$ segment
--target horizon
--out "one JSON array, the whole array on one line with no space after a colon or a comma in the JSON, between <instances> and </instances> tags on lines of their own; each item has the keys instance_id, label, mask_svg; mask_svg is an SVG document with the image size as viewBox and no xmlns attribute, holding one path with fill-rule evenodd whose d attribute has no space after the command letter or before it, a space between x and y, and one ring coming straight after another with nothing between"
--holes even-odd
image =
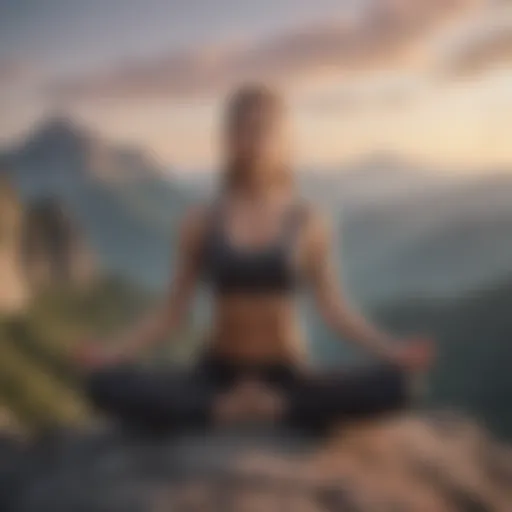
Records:
<instances>
[{"instance_id":1,"label":"horizon","mask_svg":"<svg viewBox=\"0 0 512 512\"><path fill-rule=\"evenodd\" d=\"M381 169L383 173L391 171L426 177L434 173L437 178L447 178L459 176L478 176L484 173L490 173L497 176L512 173L512 166L507 163L491 167L481 168L477 166L467 166L449 167L438 161L416 160L412 157L389 150L376 148L364 153L349 156L330 165L318 166L298 165L294 168L300 176L308 176L315 175L329 177L335 174L353 174L355 170L359 172L378 171L377 166L381 164L387 165L391 164L390 168ZM95 131L83 121L74 118L66 112L57 112L37 121L7 145L0 145L0 157L22 149L26 144L56 123L64 125L66 130L72 131L80 136L90 136L99 142L114 150L129 150L150 158L162 175L171 178L178 178L185 181L193 181L202 177L215 175L217 171L216 165L183 169L163 161L151 152L151 148L145 146L139 142L132 141L127 143Z\"/></svg>"},{"instance_id":2,"label":"horizon","mask_svg":"<svg viewBox=\"0 0 512 512\"><path fill-rule=\"evenodd\" d=\"M450 173L482 172L495 167L506 169L512 164L512 148L508 142L512 131L512 8L504 2L489 0L318 0L314 1L267 0L258 8L251 2L219 1L214 8L207 0L168 3L157 0L70 2L43 0L28 10L7 0L0 0L0 109L0 146L9 146L55 111L63 110L110 141L144 148L163 164L181 173L213 167L218 158L216 137L220 108L227 91L240 82L257 79L277 84L290 100L298 169L333 169L371 154L386 153Z\"/></svg>"}]
</instances>

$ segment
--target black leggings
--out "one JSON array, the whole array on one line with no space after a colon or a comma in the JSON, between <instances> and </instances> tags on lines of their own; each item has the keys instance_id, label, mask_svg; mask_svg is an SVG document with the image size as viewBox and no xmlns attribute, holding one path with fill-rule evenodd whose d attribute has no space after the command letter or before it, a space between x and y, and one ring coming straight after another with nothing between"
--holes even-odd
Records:
<instances>
[{"instance_id":1,"label":"black leggings","mask_svg":"<svg viewBox=\"0 0 512 512\"><path fill-rule=\"evenodd\" d=\"M87 378L88 393L94 405L101 410L132 426L163 428L205 426L210 424L213 399L217 393L234 386L240 377L252 375L282 392L287 400L287 414L283 421L295 427L314 428L325 428L334 421L375 415L404 407L408 400L406 376L402 371L392 365L382 365L333 373L311 375L289 366L279 365L254 368L235 366L219 359L207 357L192 369L143 370L131 367L118 367L97 371Z\"/></svg>"}]
</instances>

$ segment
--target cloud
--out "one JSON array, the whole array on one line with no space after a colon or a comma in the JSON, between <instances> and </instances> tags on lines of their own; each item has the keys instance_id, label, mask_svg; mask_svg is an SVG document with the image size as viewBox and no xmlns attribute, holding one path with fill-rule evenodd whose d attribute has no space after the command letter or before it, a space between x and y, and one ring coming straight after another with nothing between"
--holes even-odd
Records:
<instances>
[{"instance_id":1,"label":"cloud","mask_svg":"<svg viewBox=\"0 0 512 512\"><path fill-rule=\"evenodd\" d=\"M357 17L336 19L297 28L262 41L194 48L148 60L131 62L103 72L51 84L47 90L50 95L73 100L110 98L131 99L180 98L214 94L235 83L254 79L271 81L289 85L303 78L325 73L361 73L396 65L403 66L412 59L414 45L442 23L484 4L485 0L373 0Z\"/></svg>"},{"instance_id":2,"label":"cloud","mask_svg":"<svg viewBox=\"0 0 512 512\"><path fill-rule=\"evenodd\" d=\"M116 98L181 97L198 95L209 89L215 89L221 85L229 69L232 56L230 51L226 47L210 48L195 48L150 60L139 61L122 65L116 69L84 78L53 84L49 92L59 97L82 98L93 98L112 97Z\"/></svg>"},{"instance_id":3,"label":"cloud","mask_svg":"<svg viewBox=\"0 0 512 512\"><path fill-rule=\"evenodd\" d=\"M485 32L480 34L465 41L450 52L447 59L443 62L442 69L447 75L470 76L477 75L482 73L493 67L501 66L512 65L512 11L509 11L509 17L503 19L489 27Z\"/></svg>"},{"instance_id":4,"label":"cloud","mask_svg":"<svg viewBox=\"0 0 512 512\"><path fill-rule=\"evenodd\" d=\"M373 80L369 82L359 82L342 87L331 88L330 90L315 91L311 94L304 94L297 104L300 108L316 115L331 115L335 112L340 114L353 113L360 113L364 111L373 111L377 109L397 109L405 107L419 91L423 90L425 84L414 76L405 75L389 77L385 80Z\"/></svg>"},{"instance_id":5,"label":"cloud","mask_svg":"<svg viewBox=\"0 0 512 512\"><path fill-rule=\"evenodd\" d=\"M0 87L7 87L15 84L27 77L28 73L30 72L30 68L26 62L19 59L13 59L5 58L0 60Z\"/></svg>"}]
</instances>

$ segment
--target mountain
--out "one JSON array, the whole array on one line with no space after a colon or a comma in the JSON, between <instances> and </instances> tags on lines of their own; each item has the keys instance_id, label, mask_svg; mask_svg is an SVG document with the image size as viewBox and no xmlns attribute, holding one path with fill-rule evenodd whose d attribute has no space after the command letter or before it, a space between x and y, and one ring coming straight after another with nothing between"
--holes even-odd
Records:
<instances>
[{"instance_id":1,"label":"mountain","mask_svg":"<svg viewBox=\"0 0 512 512\"><path fill-rule=\"evenodd\" d=\"M441 169L435 170L387 153L375 153L344 165L337 173L297 173L302 194L321 205L336 222L340 217L342 267L348 288L365 302L401 296L456 294L495 277L512 271L512 239L510 235L512 212L512 175L505 170L495 169L472 173L473 178L449 174ZM12 178L24 201L33 201L50 196L58 198L83 229L91 246L98 255L99 264L105 270L127 276L145 285L160 289L167 278L173 255L172 246L177 220L186 206L194 197L210 193L214 181L198 174L192 178L170 181L162 168L140 149L110 144L65 117L56 117L35 128L19 146L9 151L6 157Z\"/></svg>"},{"instance_id":2,"label":"mountain","mask_svg":"<svg viewBox=\"0 0 512 512\"><path fill-rule=\"evenodd\" d=\"M318 202L330 211L341 211L345 214L351 214L355 212L364 211L377 205L393 204L414 196L443 189L457 179L439 170L435 171L391 153L383 152L374 152L349 162L335 169L319 170L298 173L300 186L304 195L314 201Z\"/></svg>"},{"instance_id":3,"label":"mountain","mask_svg":"<svg viewBox=\"0 0 512 512\"><path fill-rule=\"evenodd\" d=\"M177 186L166 179L164 171L143 152L135 148L119 147L105 143L96 135L65 117L56 117L46 121L34 129L21 144L7 152L4 157L11 178L25 204L44 199L58 199L83 229L97 255L101 265L107 271L129 276L133 279L154 287L161 286L164 277L168 272L171 240L177 213L183 210L189 199Z\"/></svg>"},{"instance_id":4,"label":"mountain","mask_svg":"<svg viewBox=\"0 0 512 512\"><path fill-rule=\"evenodd\" d=\"M491 173L451 183L443 187L427 189L420 194L404 197L399 201L377 203L346 214L342 220L342 247L348 284L360 295L374 300L394 296L455 295L482 284L488 280L512 273L512 175L508 173Z\"/></svg>"}]
</instances>

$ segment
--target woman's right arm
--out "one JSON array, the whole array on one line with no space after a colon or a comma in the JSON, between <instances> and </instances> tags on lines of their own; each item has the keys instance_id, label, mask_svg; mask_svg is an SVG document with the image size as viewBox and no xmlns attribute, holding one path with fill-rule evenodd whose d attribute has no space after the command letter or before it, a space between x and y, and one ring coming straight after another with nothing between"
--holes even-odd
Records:
<instances>
[{"instance_id":1,"label":"woman's right arm","mask_svg":"<svg viewBox=\"0 0 512 512\"><path fill-rule=\"evenodd\" d=\"M95 347L91 346L85 347L79 357L86 366L96 366L134 359L143 350L161 341L181 327L189 312L201 270L201 261L206 222L205 208L195 207L188 211L180 225L175 266L172 279L164 299L157 307L144 317L116 340Z\"/></svg>"}]
</instances>

